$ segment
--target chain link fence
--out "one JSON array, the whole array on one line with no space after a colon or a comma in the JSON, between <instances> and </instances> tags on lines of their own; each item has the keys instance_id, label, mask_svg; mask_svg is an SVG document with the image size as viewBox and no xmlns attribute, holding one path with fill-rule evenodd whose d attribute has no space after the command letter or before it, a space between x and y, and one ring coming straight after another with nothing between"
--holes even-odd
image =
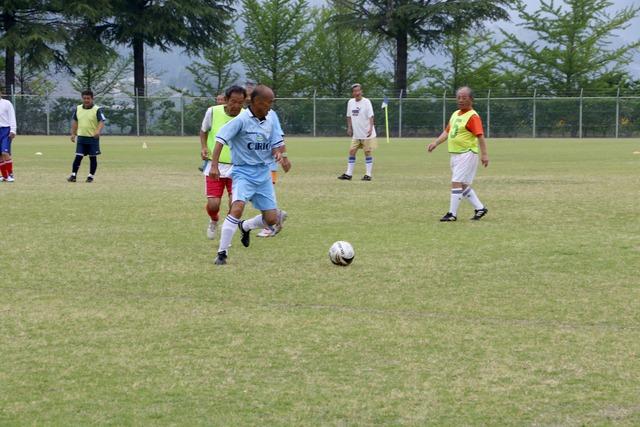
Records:
<instances>
[{"instance_id":1,"label":"chain link fence","mask_svg":"<svg viewBox=\"0 0 640 427\"><path fill-rule=\"evenodd\" d=\"M487 137L612 137L640 137L640 96L609 96L539 97L535 95L526 97L491 97L490 92L484 97L476 97L474 107L482 117ZM163 97L153 96L145 97L109 96L97 98L96 103L103 107L107 118L105 134L142 136L149 135L183 136L198 135L201 122L207 107L214 104L214 99L182 96ZM274 104L287 135L314 136L344 136L346 132L346 105L348 98L313 97L278 98ZM454 97L443 94L443 97L397 98L388 100L389 133L391 137L434 137L441 132L450 115L457 107ZM73 112L81 100L77 97L44 97L32 95L15 95L10 98L15 106L19 134L57 135L69 133ZM385 111L380 107L384 98L370 98L374 107L378 137L385 137Z\"/></svg>"}]
</instances>

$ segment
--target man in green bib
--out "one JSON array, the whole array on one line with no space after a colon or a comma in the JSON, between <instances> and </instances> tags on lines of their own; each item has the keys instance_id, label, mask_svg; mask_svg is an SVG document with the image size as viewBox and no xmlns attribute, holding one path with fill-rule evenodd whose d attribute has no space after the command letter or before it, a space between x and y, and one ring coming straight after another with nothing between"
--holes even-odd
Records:
<instances>
[{"instance_id":1,"label":"man in green bib","mask_svg":"<svg viewBox=\"0 0 640 427\"><path fill-rule=\"evenodd\" d=\"M219 159L218 166L220 173L220 179L215 181L209 177L210 165L210 156L216 143L215 138L218 131L228 122L235 118L242 110L246 96L246 90L239 86L231 86L226 90L224 104L208 107L200 129L201 157L206 163L202 171L205 176L205 187L207 200L206 209L210 219L207 229L207 238L214 240L218 223L221 199L226 188L230 200L231 199L232 185L231 173L232 169L230 150L228 146L224 146Z\"/></svg>"},{"instance_id":2,"label":"man in green bib","mask_svg":"<svg viewBox=\"0 0 640 427\"><path fill-rule=\"evenodd\" d=\"M84 156L89 156L90 160L90 170L86 182L93 182L97 166L97 156L101 154L99 142L100 133L104 127L105 119L102 109L94 104L94 98L92 90L86 90L81 93L82 97L82 104L77 106L73 114L71 130L71 142L76 144L76 151L71 174L66 180L70 182L76 182L77 174Z\"/></svg>"},{"instance_id":3,"label":"man in green bib","mask_svg":"<svg viewBox=\"0 0 640 427\"><path fill-rule=\"evenodd\" d=\"M456 91L456 98L459 109L453 112L446 128L438 138L427 147L428 152L432 152L436 147L445 141L448 141L448 150L451 155L451 162L452 176L450 206L449 211L439 220L445 222L456 221L458 208L463 198L469 201L473 206L475 210L472 220L478 220L487 214L488 210L479 199L471 186L476 174L478 163L478 155L480 151L480 160L484 167L488 166L489 161L482 123L478 114L473 108L473 92L469 87L463 86Z\"/></svg>"}]
</instances>

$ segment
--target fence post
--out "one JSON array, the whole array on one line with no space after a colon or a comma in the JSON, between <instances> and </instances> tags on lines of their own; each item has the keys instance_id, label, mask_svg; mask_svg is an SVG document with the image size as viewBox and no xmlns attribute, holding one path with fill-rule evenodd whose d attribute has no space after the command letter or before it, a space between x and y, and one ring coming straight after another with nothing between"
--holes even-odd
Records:
<instances>
[{"instance_id":1,"label":"fence post","mask_svg":"<svg viewBox=\"0 0 640 427\"><path fill-rule=\"evenodd\" d=\"M401 138L402 136L402 105L403 93L403 89L400 90L399 103L399 121L398 138Z\"/></svg>"},{"instance_id":2,"label":"fence post","mask_svg":"<svg viewBox=\"0 0 640 427\"><path fill-rule=\"evenodd\" d=\"M184 98L182 93L180 93L180 103L181 123L181 136L184 136Z\"/></svg>"},{"instance_id":3,"label":"fence post","mask_svg":"<svg viewBox=\"0 0 640 427\"><path fill-rule=\"evenodd\" d=\"M46 97L46 135L49 136L50 134L50 95L48 91L47 90Z\"/></svg>"},{"instance_id":4,"label":"fence post","mask_svg":"<svg viewBox=\"0 0 640 427\"><path fill-rule=\"evenodd\" d=\"M446 127L446 88L443 92L443 96L442 113L442 129L444 130Z\"/></svg>"},{"instance_id":5,"label":"fence post","mask_svg":"<svg viewBox=\"0 0 640 427\"><path fill-rule=\"evenodd\" d=\"M136 120L136 134L139 138L140 134L139 112L139 95L136 89L135 100Z\"/></svg>"},{"instance_id":6,"label":"fence post","mask_svg":"<svg viewBox=\"0 0 640 427\"><path fill-rule=\"evenodd\" d=\"M579 111L579 138L582 138L583 134L583 89L582 87L580 92Z\"/></svg>"},{"instance_id":7,"label":"fence post","mask_svg":"<svg viewBox=\"0 0 640 427\"><path fill-rule=\"evenodd\" d=\"M620 91L620 87L617 88L616 103L616 114L615 135L616 140L619 136L619 128L620 116L619 118L620 110L620 104L619 99Z\"/></svg>"},{"instance_id":8,"label":"fence post","mask_svg":"<svg viewBox=\"0 0 640 427\"><path fill-rule=\"evenodd\" d=\"M317 93L316 89L314 89L313 96L313 136L315 139L316 135L316 93Z\"/></svg>"},{"instance_id":9,"label":"fence post","mask_svg":"<svg viewBox=\"0 0 640 427\"><path fill-rule=\"evenodd\" d=\"M490 136L491 123L490 106L491 93L491 89L488 90L487 101L487 138L491 137Z\"/></svg>"},{"instance_id":10,"label":"fence post","mask_svg":"<svg viewBox=\"0 0 640 427\"><path fill-rule=\"evenodd\" d=\"M533 113L532 132L532 136L535 140L536 136L536 100L537 90L538 89L534 88L533 101Z\"/></svg>"}]
</instances>

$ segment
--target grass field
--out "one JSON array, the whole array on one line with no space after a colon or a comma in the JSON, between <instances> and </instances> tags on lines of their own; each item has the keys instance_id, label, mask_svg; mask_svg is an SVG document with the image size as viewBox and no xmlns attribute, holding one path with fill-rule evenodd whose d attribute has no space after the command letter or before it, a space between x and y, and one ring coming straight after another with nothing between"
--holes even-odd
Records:
<instances>
[{"instance_id":1,"label":"grass field","mask_svg":"<svg viewBox=\"0 0 640 427\"><path fill-rule=\"evenodd\" d=\"M489 140L491 166L480 171L474 187L491 212L480 222L468 221L473 209L463 202L457 223L437 222L449 206L449 165L445 146L427 156L423 140L403 140L379 146L372 182L335 180L346 165L347 139L288 139L293 170L277 184L279 204L290 213L284 232L272 239L253 238L249 249L242 248L237 232L226 267L212 265L218 242L207 241L202 177L198 175L197 138L102 138L103 154L95 183L66 183L75 148L66 137L19 137L14 142L16 183L0 183L0 216L2 223L0 302L0 425L303 425L640 425L640 165L640 140ZM349 240L357 251L354 263L346 268L332 266L326 252L335 240ZM363 175L363 156L359 156L355 176ZM83 161L80 177L85 177L89 162Z\"/></svg>"}]
</instances>

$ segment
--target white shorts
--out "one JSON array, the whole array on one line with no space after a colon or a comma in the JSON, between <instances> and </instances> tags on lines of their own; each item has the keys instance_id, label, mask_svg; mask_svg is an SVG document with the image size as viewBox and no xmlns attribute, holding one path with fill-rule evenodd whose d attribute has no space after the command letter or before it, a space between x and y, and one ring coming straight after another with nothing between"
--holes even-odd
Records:
<instances>
[{"instance_id":1,"label":"white shorts","mask_svg":"<svg viewBox=\"0 0 640 427\"><path fill-rule=\"evenodd\" d=\"M451 154L450 162L452 173L452 182L458 182L471 185L476 175L478 164L478 154L470 151L460 154Z\"/></svg>"}]
</instances>

